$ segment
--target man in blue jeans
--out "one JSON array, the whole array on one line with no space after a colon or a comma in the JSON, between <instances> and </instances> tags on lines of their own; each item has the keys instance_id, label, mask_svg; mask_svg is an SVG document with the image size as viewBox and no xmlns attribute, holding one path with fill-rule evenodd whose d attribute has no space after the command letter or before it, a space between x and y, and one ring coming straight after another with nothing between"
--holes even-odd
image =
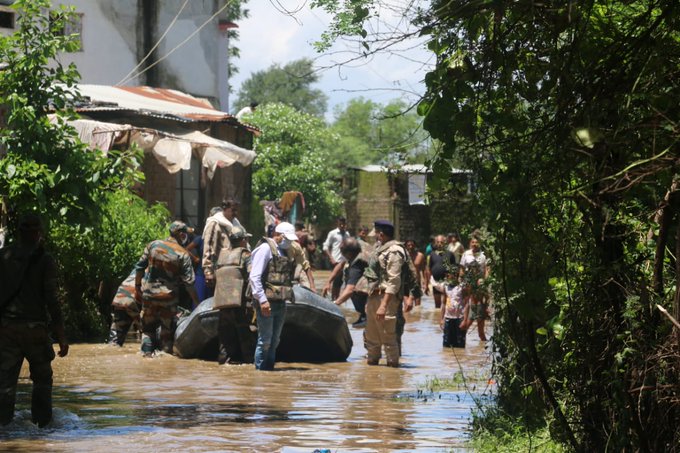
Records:
<instances>
[{"instance_id":1,"label":"man in blue jeans","mask_svg":"<svg viewBox=\"0 0 680 453\"><path fill-rule=\"evenodd\" d=\"M293 301L293 283L294 265L293 260L286 256L286 251L297 238L293 224L282 222L277 225L271 238L263 238L252 252L251 259L251 272L249 277L252 293L253 301L256 311L258 330L258 337L254 360L256 369L261 370L273 370L275 362L276 351L285 319L286 307L286 300Z\"/></svg>"}]
</instances>

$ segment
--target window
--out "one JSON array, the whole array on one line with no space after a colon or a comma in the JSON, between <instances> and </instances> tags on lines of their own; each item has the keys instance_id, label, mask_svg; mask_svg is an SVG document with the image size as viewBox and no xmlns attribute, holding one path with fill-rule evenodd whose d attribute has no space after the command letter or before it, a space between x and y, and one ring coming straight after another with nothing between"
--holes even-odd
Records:
<instances>
[{"instance_id":1,"label":"window","mask_svg":"<svg viewBox=\"0 0 680 453\"><path fill-rule=\"evenodd\" d=\"M4 7L0 7L0 28L5 29L15 29L15 12L8 8Z\"/></svg>"},{"instance_id":2,"label":"window","mask_svg":"<svg viewBox=\"0 0 680 453\"><path fill-rule=\"evenodd\" d=\"M203 195L200 189L200 175L201 163L196 157L192 157L191 162L191 166L189 170L182 170L178 172L176 176L175 195L175 215L190 226L195 227L199 224L199 220L202 220L203 213L201 208L203 204Z\"/></svg>"},{"instance_id":3,"label":"window","mask_svg":"<svg viewBox=\"0 0 680 453\"><path fill-rule=\"evenodd\" d=\"M74 37L74 48L69 50L72 52L79 51L83 51L82 33L83 25L83 13L76 13L71 15L68 20L64 21L61 13L57 11L51 11L51 26L54 33L63 36L67 36L78 35Z\"/></svg>"}]
</instances>

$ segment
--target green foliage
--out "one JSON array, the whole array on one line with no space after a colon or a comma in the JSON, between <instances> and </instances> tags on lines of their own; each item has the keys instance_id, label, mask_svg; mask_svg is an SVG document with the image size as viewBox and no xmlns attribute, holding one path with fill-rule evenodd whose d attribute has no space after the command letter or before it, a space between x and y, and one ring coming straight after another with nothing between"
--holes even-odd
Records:
<instances>
[{"instance_id":1,"label":"green foliage","mask_svg":"<svg viewBox=\"0 0 680 453\"><path fill-rule=\"evenodd\" d=\"M527 1L504 2L492 8L482 2L434 2L432 16L421 17L438 64L426 77L428 91L418 110L425 116L425 128L445 145L431 162L441 166L455 159L474 171L479 181L479 206L494 237L489 245L497 259L495 345L501 358L495 366L500 382L498 404L509 414L520 417L529 426L537 426L544 417L552 418L551 435L574 448L598 451L609 449L665 450L679 439L666 418L678 419L680 408L655 394L632 395L631 390L667 377L668 361L657 354L669 339L654 312L649 261L655 252L645 244L647 232L655 227L650 221L676 173L668 155L678 156L678 108L660 100L680 93L673 56L679 49L678 12L671 2L625 2L600 1L549 7ZM673 282L679 277L670 268Z\"/></svg>"},{"instance_id":2,"label":"green foliage","mask_svg":"<svg viewBox=\"0 0 680 453\"><path fill-rule=\"evenodd\" d=\"M13 7L20 12L17 33L0 38L0 60L9 67L0 72L0 103L7 106L6 128L0 130L0 141L7 151L0 163L0 193L9 209L11 223L19 210L27 211L50 212L50 219L79 223L86 220L96 211L98 198L103 191L117 188L124 180L135 177L136 163L132 155L120 155L120 161L109 160L100 152L88 150L78 139L76 131L66 124L65 120L75 118L70 103L78 96L73 87L79 77L75 66L64 67L55 59L59 52L73 49L78 44L73 36L61 36L52 32L62 28L69 19L73 9L61 7L58 14L49 14L50 1L16 1ZM57 110L53 120L47 116L51 109Z\"/></svg>"},{"instance_id":3,"label":"green foliage","mask_svg":"<svg viewBox=\"0 0 680 453\"><path fill-rule=\"evenodd\" d=\"M507 453L524 452L547 453L561 453L566 450L558 443L551 439L549 428L545 426L529 431L510 417L500 417L495 415L492 422L476 419L471 446L475 452L486 453Z\"/></svg>"},{"instance_id":4,"label":"green foliage","mask_svg":"<svg viewBox=\"0 0 680 453\"><path fill-rule=\"evenodd\" d=\"M108 326L112 292L130 272L142 253L147 243L168 236L169 212L162 203L149 207L144 200L126 190L121 190L106 195L101 206L100 218L92 227L62 223L53 225L50 237L50 242L61 268L62 286L67 308L66 312L67 330L72 338L86 339L101 334Z\"/></svg>"},{"instance_id":5,"label":"green foliage","mask_svg":"<svg viewBox=\"0 0 680 453\"><path fill-rule=\"evenodd\" d=\"M446 188L451 183L443 169L453 162L473 171L477 180L478 212L493 235L486 245L495 257L495 344L499 411L531 432L550 421L550 437L578 451L678 451L680 414L677 339L655 309L656 302L672 306L675 314L680 316L680 274L675 262L680 247L675 233L680 226L677 161L680 154L680 111L674 99L679 98L680 10L675 0L639 1L594 0L586 2L484 1L436 1L416 19L437 62L425 76L427 91L418 108L427 131L443 145L430 160L436 175L432 188ZM359 34L363 15L321 0L315 4L337 15L329 31L332 39L339 33ZM381 2L359 2L365 8L376 8ZM493 417L483 422L491 428Z\"/></svg>"},{"instance_id":6,"label":"green foliage","mask_svg":"<svg viewBox=\"0 0 680 453\"><path fill-rule=\"evenodd\" d=\"M303 193L307 206L307 215L314 216L321 222L331 221L340 211L341 200L336 191L336 185L332 180L338 176L337 170L329 164L329 152L336 137L328 133L323 121L317 117L297 110L284 104L268 104L257 109L249 120L261 130L261 135L256 138L254 148L258 155L253 165L253 192L260 200L272 200L280 198L284 191L299 191Z\"/></svg>"},{"instance_id":7,"label":"green foliage","mask_svg":"<svg viewBox=\"0 0 680 453\"><path fill-rule=\"evenodd\" d=\"M310 5L313 8L319 8L323 9L330 14L333 18L329 27L322 35L319 41L314 44L318 51L324 51L328 50L336 39L342 36L360 36L365 39L369 33L364 29L363 23L372 15L371 9L376 2L372 0L313 0ZM367 51L369 47L365 40L362 42Z\"/></svg>"},{"instance_id":8,"label":"green foliage","mask_svg":"<svg viewBox=\"0 0 680 453\"><path fill-rule=\"evenodd\" d=\"M120 238L106 242L98 235L107 230L102 225L101 211L112 191L122 190L141 178L138 168L142 157L141 150L110 151L108 157L98 150L89 150L78 138L77 132L66 122L76 117L71 105L78 97L75 87L79 74L74 66L63 67L57 59L58 53L77 49L75 36L61 36L60 31L72 17L72 8L63 7L50 11L50 2L46 0L19 0L12 6L19 12L18 29L13 35L0 37L0 60L9 66L0 72L0 104L7 106L6 127L0 130L0 139L5 151L0 162L0 197L8 212L11 238L18 217L22 212L33 211L41 214L47 224L49 248L57 255L63 282L62 289L67 320L72 329L68 335L82 338L97 333L100 326L95 299L99 280L111 276L107 272L118 273L116 259L122 253L116 248L126 241Z\"/></svg>"},{"instance_id":9,"label":"green foliage","mask_svg":"<svg viewBox=\"0 0 680 453\"><path fill-rule=\"evenodd\" d=\"M311 88L320 79L313 67L313 62L309 59L300 59L288 63L282 67L278 64L274 64L266 70L253 73L250 78L244 81L237 94L235 105L236 110L248 106L252 101L260 104L277 103L283 103L303 112L321 117L327 109L327 96L320 90Z\"/></svg>"},{"instance_id":10,"label":"green foliage","mask_svg":"<svg viewBox=\"0 0 680 453\"><path fill-rule=\"evenodd\" d=\"M420 119L415 112L407 112L408 107L402 100L394 100L385 105L361 98L353 98L344 106L336 106L334 122L330 129L340 137L337 150L334 155L338 165L350 167L371 164L380 164L411 163L416 161L429 151L429 137L420 126Z\"/></svg>"}]
</instances>

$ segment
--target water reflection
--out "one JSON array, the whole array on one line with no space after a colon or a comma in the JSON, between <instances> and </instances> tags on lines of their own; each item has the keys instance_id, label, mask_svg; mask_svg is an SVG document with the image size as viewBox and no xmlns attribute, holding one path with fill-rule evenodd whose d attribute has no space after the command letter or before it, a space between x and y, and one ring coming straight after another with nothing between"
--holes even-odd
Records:
<instances>
[{"instance_id":1,"label":"water reflection","mask_svg":"<svg viewBox=\"0 0 680 453\"><path fill-rule=\"evenodd\" d=\"M17 417L10 426L0 430L3 451L108 451L133 448L151 451L310 451L327 448L333 451L403 451L424 450L447 451L464 447L466 430L473 399L464 387L438 392L422 391L422 385L431 377L447 378L461 368L476 375L488 369L487 354L473 331L468 334L466 350L442 350L437 312L426 298L423 306L409 316L404 339L404 368L370 367L365 364L361 329L351 329L355 347L347 363L326 364L280 363L277 371L269 373L256 372L251 365L221 367L214 363L162 355L154 359L143 359L137 352L139 345L132 343L121 349L100 345L74 345L69 357L55 362L55 420L47 430L39 430L30 423L27 368L22 373ZM347 309L347 317L351 322L356 316Z\"/></svg>"}]
</instances>

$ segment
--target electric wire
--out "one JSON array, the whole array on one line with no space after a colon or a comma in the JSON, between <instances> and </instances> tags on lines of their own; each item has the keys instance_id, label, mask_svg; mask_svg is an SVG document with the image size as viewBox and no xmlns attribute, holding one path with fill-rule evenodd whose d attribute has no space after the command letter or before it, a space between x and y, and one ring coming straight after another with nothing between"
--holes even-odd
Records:
<instances>
[{"instance_id":1,"label":"electric wire","mask_svg":"<svg viewBox=\"0 0 680 453\"><path fill-rule=\"evenodd\" d=\"M124 76L124 78L115 85L119 86L135 77L130 77L137 69L141 67L144 62L148 59L160 44L165 37L178 19L180 15L185 8L189 1L190 0L185 0L185 1L166 29L162 36L158 39L156 43L152 48L134 68L130 70L130 72Z\"/></svg>"},{"instance_id":2,"label":"electric wire","mask_svg":"<svg viewBox=\"0 0 680 453\"><path fill-rule=\"evenodd\" d=\"M184 40L168 52L162 57L158 59L150 65L145 68L141 71L123 81L118 84L124 83L133 78L137 77L141 75L155 66L161 62L166 59L190 40L197 34L216 17L224 11L230 4L232 0L228 0L224 5Z\"/></svg>"}]
</instances>

